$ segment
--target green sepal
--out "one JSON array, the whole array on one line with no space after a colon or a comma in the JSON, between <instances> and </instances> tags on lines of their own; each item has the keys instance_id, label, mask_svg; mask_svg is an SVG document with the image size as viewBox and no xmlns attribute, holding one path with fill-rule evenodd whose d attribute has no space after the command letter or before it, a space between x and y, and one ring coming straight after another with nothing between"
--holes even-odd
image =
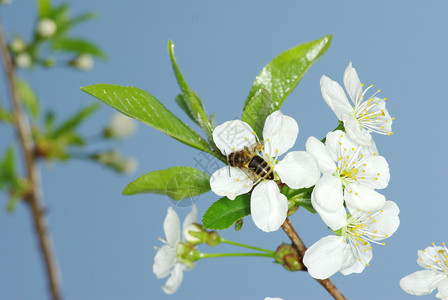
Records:
<instances>
[{"instance_id":1,"label":"green sepal","mask_svg":"<svg viewBox=\"0 0 448 300\"><path fill-rule=\"evenodd\" d=\"M309 188L297 189L292 189L285 185L281 190L281 193L286 196L289 201L290 202L294 202L296 206L300 206L305 208L312 213L316 213L316 211L313 207L311 203L311 194L314 188L314 186ZM293 210L293 207L288 208Z\"/></svg>"},{"instance_id":2,"label":"green sepal","mask_svg":"<svg viewBox=\"0 0 448 300\"><path fill-rule=\"evenodd\" d=\"M194 197L209 191L210 189L210 179L209 175L201 171L191 167L178 166L163 170L156 171L143 175L127 185L123 192L124 195L131 195L141 193L153 193L167 195L176 200L181 200L190 197Z\"/></svg>"},{"instance_id":3,"label":"green sepal","mask_svg":"<svg viewBox=\"0 0 448 300\"><path fill-rule=\"evenodd\" d=\"M233 201L226 197L221 198L210 206L204 215L202 221L205 228L220 230L225 229L229 227L234 223L244 217L250 214L250 195L248 194L238 195Z\"/></svg>"},{"instance_id":4,"label":"green sepal","mask_svg":"<svg viewBox=\"0 0 448 300\"><path fill-rule=\"evenodd\" d=\"M181 106L185 111L185 107L188 111L187 114L194 121L202 128L209 138L211 138L213 129L207 116L204 110L202 102L198 96L193 92L191 91L184 78L178 66L174 53L174 45L170 39L168 46L168 49L170 58L175 76L182 93L183 98L183 102Z\"/></svg>"},{"instance_id":5,"label":"green sepal","mask_svg":"<svg viewBox=\"0 0 448 300\"><path fill-rule=\"evenodd\" d=\"M134 87L128 87L106 84L98 84L89 86L82 87L81 90L95 97L128 116L155 128L184 143L194 148L207 152L216 156L216 154L210 149L210 145L197 133L179 119L152 95L145 91Z\"/></svg>"},{"instance_id":6,"label":"green sepal","mask_svg":"<svg viewBox=\"0 0 448 300\"><path fill-rule=\"evenodd\" d=\"M332 37L330 34L320 39L300 45L283 52L264 67L256 78L250 91L245 103L245 108L257 91L264 87L272 96L272 104L274 111L279 109L287 97L295 88L310 66L326 52L330 44Z\"/></svg>"},{"instance_id":7,"label":"green sepal","mask_svg":"<svg viewBox=\"0 0 448 300\"><path fill-rule=\"evenodd\" d=\"M254 131L256 132L259 139L263 140L262 134L266 118L275 110L272 104L272 100L270 94L266 89L262 88L258 90L245 107L243 113L241 120L249 124Z\"/></svg>"}]
</instances>

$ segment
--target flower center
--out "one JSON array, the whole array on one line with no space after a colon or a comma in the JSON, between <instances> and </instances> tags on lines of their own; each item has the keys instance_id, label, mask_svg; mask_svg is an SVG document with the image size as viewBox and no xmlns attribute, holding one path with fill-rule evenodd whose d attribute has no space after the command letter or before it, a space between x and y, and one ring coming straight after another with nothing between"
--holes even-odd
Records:
<instances>
[{"instance_id":1,"label":"flower center","mask_svg":"<svg viewBox=\"0 0 448 300\"><path fill-rule=\"evenodd\" d=\"M361 99L355 103L354 109L352 115L358 122L361 126L371 132L377 132L377 133L390 135L394 133L391 130L391 125L393 118L391 118L385 109L385 102L386 98L381 99L374 96L382 90L377 90L368 100L362 101L366 93L373 85L368 86L362 94Z\"/></svg>"},{"instance_id":2,"label":"flower center","mask_svg":"<svg viewBox=\"0 0 448 300\"><path fill-rule=\"evenodd\" d=\"M448 250L445 245L445 243L441 243L443 247L436 247L437 251L436 255L431 256L428 252L424 250L424 255L427 255L430 261L432 261L430 265L426 266L428 267L426 268L439 273L442 273L448 276ZM422 258L419 259L422 260Z\"/></svg>"}]
</instances>

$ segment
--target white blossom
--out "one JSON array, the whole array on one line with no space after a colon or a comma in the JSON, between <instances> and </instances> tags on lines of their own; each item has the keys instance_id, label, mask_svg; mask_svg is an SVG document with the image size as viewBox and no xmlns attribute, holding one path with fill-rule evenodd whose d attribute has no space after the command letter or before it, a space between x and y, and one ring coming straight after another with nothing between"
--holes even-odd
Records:
<instances>
[{"instance_id":1,"label":"white blossom","mask_svg":"<svg viewBox=\"0 0 448 300\"><path fill-rule=\"evenodd\" d=\"M448 300L448 250L443 242L441 246L435 246L433 242L433 247L428 247L424 250L418 250L418 256L417 263L426 270L418 271L406 276L400 280L400 286L406 293L418 296L430 294L432 292L437 288L438 290L436 297L444 300Z\"/></svg>"},{"instance_id":2,"label":"white blossom","mask_svg":"<svg viewBox=\"0 0 448 300\"><path fill-rule=\"evenodd\" d=\"M311 196L311 201L313 206L325 222L334 230L340 228L344 223L346 218L345 214L345 210L343 205L345 200L346 205L354 209L359 209L366 212L383 206L386 200L384 196L374 190L386 188L390 178L389 167L384 157L378 155L376 147L368 147L359 145L355 142L345 133L338 130L327 134L325 144L313 137L308 138L306 145L307 152L314 156L318 163L319 168L323 175L317 182Z\"/></svg>"},{"instance_id":3,"label":"white blossom","mask_svg":"<svg viewBox=\"0 0 448 300\"><path fill-rule=\"evenodd\" d=\"M15 62L18 67L26 69L27 68L31 67L32 63L32 59L29 53L23 52L24 53L19 53L15 58Z\"/></svg>"},{"instance_id":4,"label":"white blossom","mask_svg":"<svg viewBox=\"0 0 448 300\"><path fill-rule=\"evenodd\" d=\"M238 195L250 192L255 185L251 197L251 213L254 223L262 230L268 232L278 230L286 218L288 207L287 198L281 193L275 180L279 179L291 188L296 189L313 186L319 177L319 173L315 159L309 154L304 151L296 151L288 153L281 161L277 158L287 152L294 144L299 131L297 123L293 118L283 115L280 111L276 111L267 117L263 131L264 147L259 155L268 163L271 169L275 170L274 180L263 179L259 183L251 176L250 172L234 167L224 167L216 171L212 176L210 182L211 188L218 196L226 196L233 201ZM226 122L216 127L213 133L214 142L224 155L228 156L232 153L254 145L257 141L255 131L246 123L239 120Z\"/></svg>"},{"instance_id":5,"label":"white blossom","mask_svg":"<svg viewBox=\"0 0 448 300\"><path fill-rule=\"evenodd\" d=\"M371 243L382 244L381 241L389 237L395 232L398 227L400 222L398 217L399 209L395 203L391 201L386 201L385 205L381 208L370 212L363 212L359 210L352 211L346 218L345 223L338 231L338 236L331 235L323 238L308 248L304 255L303 262L307 268L309 273L313 278L320 279L327 279L338 271L345 275L362 272L369 263L372 258L372 250Z\"/></svg>"},{"instance_id":6,"label":"white blossom","mask_svg":"<svg viewBox=\"0 0 448 300\"><path fill-rule=\"evenodd\" d=\"M355 69L349 62L344 74L344 85L353 105L349 102L345 93L340 85L326 76L322 76L320 82L322 95L325 101L335 113L339 120L343 122L346 132L355 140L360 144L368 146L372 144L371 132L376 132L380 134L390 135L393 134L391 127L393 118L389 114L386 108L386 98L382 99L376 96L380 89L365 101L365 93L374 86L372 84L363 91L363 86L360 81Z\"/></svg>"},{"instance_id":7,"label":"white blossom","mask_svg":"<svg viewBox=\"0 0 448 300\"><path fill-rule=\"evenodd\" d=\"M180 221L178 215L172 207L169 207L166 217L163 224L166 240L161 240L166 243L157 252L154 259L153 271L158 279L162 279L170 275L166 283L162 288L166 294L172 294L176 292L180 285L183 279L183 271L191 269L190 267L182 263L178 258L177 252L181 239L181 234ZM192 210L185 219L183 225L184 233L186 228L196 220L197 213L197 209L195 205L193 205Z\"/></svg>"}]
</instances>

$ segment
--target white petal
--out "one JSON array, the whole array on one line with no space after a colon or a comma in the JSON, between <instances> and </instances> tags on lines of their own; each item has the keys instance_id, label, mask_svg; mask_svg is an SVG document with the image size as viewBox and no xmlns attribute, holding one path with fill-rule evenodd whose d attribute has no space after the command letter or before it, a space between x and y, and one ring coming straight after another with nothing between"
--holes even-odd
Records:
<instances>
[{"instance_id":1,"label":"white petal","mask_svg":"<svg viewBox=\"0 0 448 300\"><path fill-rule=\"evenodd\" d=\"M348 205L355 209L359 209L365 212L374 210L380 208L385 205L386 200L384 196L371 188L354 183L353 183L346 186L344 193L344 199Z\"/></svg>"},{"instance_id":2,"label":"white petal","mask_svg":"<svg viewBox=\"0 0 448 300\"><path fill-rule=\"evenodd\" d=\"M192 211L185 217L182 228L183 228L183 232L185 232L185 228L195 222L196 222L197 214L197 208L195 204L193 204L192 207Z\"/></svg>"},{"instance_id":3,"label":"white petal","mask_svg":"<svg viewBox=\"0 0 448 300\"><path fill-rule=\"evenodd\" d=\"M166 282L165 286L162 287L163 291L167 294L171 294L175 293L180 286L181 283L183 279L183 266L179 263L177 263L171 272L171 276L169 278Z\"/></svg>"},{"instance_id":4,"label":"white petal","mask_svg":"<svg viewBox=\"0 0 448 300\"><path fill-rule=\"evenodd\" d=\"M307 268L309 273L313 278L320 279L324 279L328 278L340 270L345 265L348 263L347 259L353 259L349 257L350 250L349 245L344 242L344 238L339 236L328 236L321 239L310 247L305 253L303 260L303 262Z\"/></svg>"},{"instance_id":5,"label":"white petal","mask_svg":"<svg viewBox=\"0 0 448 300\"><path fill-rule=\"evenodd\" d=\"M177 260L177 256L176 249L168 245L163 245L157 252L154 259L153 271L158 279L164 278L164 277L168 276L171 268L176 264Z\"/></svg>"},{"instance_id":6,"label":"white petal","mask_svg":"<svg viewBox=\"0 0 448 300\"><path fill-rule=\"evenodd\" d=\"M315 202L319 206L327 211L335 212L339 210L342 205L343 207L343 197L342 184L340 180L334 176L324 174L322 178L317 182L315 187L312 193L314 196L314 200L313 207Z\"/></svg>"},{"instance_id":7,"label":"white petal","mask_svg":"<svg viewBox=\"0 0 448 300\"><path fill-rule=\"evenodd\" d=\"M423 271L418 271L408 275L400 280L400 286L405 292L409 294L418 296L430 294L437 286L440 281L446 277L445 275L434 272L427 270L421 270Z\"/></svg>"},{"instance_id":8,"label":"white petal","mask_svg":"<svg viewBox=\"0 0 448 300\"><path fill-rule=\"evenodd\" d=\"M354 104L357 104L361 102L362 88L362 86L355 68L352 67L352 63L350 62L347 67L344 73L344 84L346 89Z\"/></svg>"},{"instance_id":9,"label":"white petal","mask_svg":"<svg viewBox=\"0 0 448 300\"><path fill-rule=\"evenodd\" d=\"M341 274L348 275L354 273L361 273L365 268L368 263L369 263L373 256L370 244L368 243L365 245L361 243L357 244L359 245L351 245L351 255L353 258L354 263L340 270ZM352 252L356 250L356 253Z\"/></svg>"},{"instance_id":10,"label":"white petal","mask_svg":"<svg viewBox=\"0 0 448 300\"><path fill-rule=\"evenodd\" d=\"M448 278L446 278L439 282L439 283L437 287L438 288L438 292L436 296L437 297L440 299L445 300L447 300L448 298Z\"/></svg>"},{"instance_id":11,"label":"white petal","mask_svg":"<svg viewBox=\"0 0 448 300\"><path fill-rule=\"evenodd\" d=\"M166 218L165 218L163 226L167 243L173 247L175 247L180 240L180 221L178 216L174 209L171 207L169 207L168 210Z\"/></svg>"},{"instance_id":12,"label":"white petal","mask_svg":"<svg viewBox=\"0 0 448 300\"><path fill-rule=\"evenodd\" d=\"M253 183L247 176L244 172L236 168L230 167L230 177L229 174L229 167L223 167L215 172L210 179L210 185L213 192L220 196L225 196L232 200L234 200L237 196L242 194L247 193L252 189Z\"/></svg>"},{"instance_id":13,"label":"white petal","mask_svg":"<svg viewBox=\"0 0 448 300\"><path fill-rule=\"evenodd\" d=\"M316 160L319 166L320 171L326 174L333 174L336 169L336 165L334 159L330 155L327 150L326 146L320 141L314 137L309 137L306 143L306 151L312 155Z\"/></svg>"},{"instance_id":14,"label":"white petal","mask_svg":"<svg viewBox=\"0 0 448 300\"><path fill-rule=\"evenodd\" d=\"M283 183L294 189L307 188L315 185L319 178L320 174L317 162L312 155L304 151L294 151L288 153L283 160L278 163L275 167L275 170L281 179Z\"/></svg>"},{"instance_id":15,"label":"white petal","mask_svg":"<svg viewBox=\"0 0 448 300\"><path fill-rule=\"evenodd\" d=\"M386 204L382 207L380 211L372 213L374 217L375 222L369 222L368 227L369 232L377 232L377 235L375 236L375 240L381 240L389 237L395 233L400 224L400 220L398 216L399 210L398 206L392 201L386 201Z\"/></svg>"},{"instance_id":16,"label":"white petal","mask_svg":"<svg viewBox=\"0 0 448 300\"><path fill-rule=\"evenodd\" d=\"M346 133L340 130L337 130L333 132L330 132L327 134L325 143L327 151L330 156L334 161L338 161L341 155L341 149L345 149L346 147L350 152L353 147L357 147L357 145L355 144L348 138Z\"/></svg>"},{"instance_id":17,"label":"white petal","mask_svg":"<svg viewBox=\"0 0 448 300\"><path fill-rule=\"evenodd\" d=\"M329 211L318 205L314 198L314 193L312 193L311 198L311 202L313 206L313 207L318 213L321 218L326 224L328 226L333 230L337 230L341 228L346 225L347 216L346 211L343 205L341 203L341 206L335 211Z\"/></svg>"},{"instance_id":18,"label":"white petal","mask_svg":"<svg viewBox=\"0 0 448 300\"><path fill-rule=\"evenodd\" d=\"M288 116L283 115L280 111L276 111L267 117L263 131L263 137L265 146L264 151L266 153L271 157L279 156L288 151L295 143L299 130L297 122L292 118Z\"/></svg>"},{"instance_id":19,"label":"white petal","mask_svg":"<svg viewBox=\"0 0 448 300\"><path fill-rule=\"evenodd\" d=\"M288 207L287 197L280 193L278 186L274 181L269 180L262 182L256 186L252 193L251 200L251 210L252 218L257 227L266 232L274 231L280 228L286 218Z\"/></svg>"},{"instance_id":20,"label":"white petal","mask_svg":"<svg viewBox=\"0 0 448 300\"><path fill-rule=\"evenodd\" d=\"M370 133L362 127L362 125L351 115L347 114L343 114L341 117L341 121L343 121L345 130L350 137L354 140L361 145L367 146L371 146L372 144L372 138Z\"/></svg>"},{"instance_id":21,"label":"white petal","mask_svg":"<svg viewBox=\"0 0 448 300\"><path fill-rule=\"evenodd\" d=\"M256 141L253 129L245 122L238 120L231 120L233 121L228 121L216 127L213 132L213 140L222 153L227 156L232 152L242 150L245 146L249 146L253 145Z\"/></svg>"},{"instance_id":22,"label":"white petal","mask_svg":"<svg viewBox=\"0 0 448 300\"><path fill-rule=\"evenodd\" d=\"M369 186L376 189L381 189L386 188L388 184L390 179L390 175L389 166L385 158L381 156L375 155L377 156L372 156L367 159L359 170L362 177L358 175L361 184ZM366 179L361 179L363 177Z\"/></svg>"},{"instance_id":23,"label":"white petal","mask_svg":"<svg viewBox=\"0 0 448 300\"><path fill-rule=\"evenodd\" d=\"M348 100L341 86L336 82L324 75L321 78L320 83L322 96L326 102L335 113L339 120L341 120L342 114L350 114L353 110L353 109Z\"/></svg>"}]
</instances>

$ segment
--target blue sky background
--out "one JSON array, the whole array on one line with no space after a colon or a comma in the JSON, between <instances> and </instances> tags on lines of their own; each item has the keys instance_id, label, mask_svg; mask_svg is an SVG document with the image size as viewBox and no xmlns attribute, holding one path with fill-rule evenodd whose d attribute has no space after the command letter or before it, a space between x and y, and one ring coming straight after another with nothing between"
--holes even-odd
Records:
<instances>
[{"instance_id":1,"label":"blue sky background","mask_svg":"<svg viewBox=\"0 0 448 300\"><path fill-rule=\"evenodd\" d=\"M448 201L446 193L448 160L447 155L448 145L446 132L448 48L448 1L275 1L153 1L81 1L71 1L73 14L89 11L99 11L100 18L79 26L72 34L94 40L108 55L108 61L97 62L93 72L85 73L60 68L19 73L35 86L45 108L53 108L62 119L84 106L97 100L79 90L81 86L99 83L131 85L147 90L182 119L192 124L173 101L179 92L167 54L168 39L173 40L179 65L191 88L197 91L209 113L217 112L217 124L241 115L242 106L254 79L264 65L281 52L299 44L333 34L333 40L329 50L309 71L282 107L282 111L298 120L300 131L294 150L303 150L306 139L311 135L321 138L337 125L337 119L320 95L319 79L324 74L341 83L346 64L352 61L362 81L382 90L380 96L387 97L389 112L396 117L393 137L374 136L380 152L389 162L391 173L390 185L382 193L400 207L401 225L395 235L386 241L386 246L374 245L372 262L363 273L346 276L337 274L331 278L348 299L413 299L399 288L398 282L403 276L421 269L416 263L418 249L446 241ZM121 192L128 182L147 172L181 165L194 167L198 152L141 123L137 135L119 145L121 152L138 158L141 165L135 174L128 176L117 175L99 166L81 161L50 165L41 163L45 203L63 278L64 299L260 299L266 296L277 296L286 299L330 299L325 290L304 272L289 273L266 258L222 258L199 261L194 269L184 274L184 281L175 296L165 295L160 288L166 281L157 279L152 272L154 247L162 244L156 239L163 234L162 223L171 200L161 195L122 196ZM13 215L0 210L0 299L48 299L45 277L28 209L20 204ZM12 5L0 8L0 15L10 37L15 30L27 38L34 26L35 4L31 1L13 1ZM221 235L229 239L271 249L289 240L282 230L268 234L257 229L250 218L246 218L242 231L224 230ZM300 209L291 219L304 242L309 246L330 232L318 216ZM81 130L87 135L97 133L108 120L114 109L103 107ZM210 192L199 197L197 204L201 216L218 197ZM13 136L11 130L0 125L0 149L4 150ZM217 249L201 246L202 252L231 251L235 248L222 246ZM190 209L176 208L182 220ZM2 79L0 94L6 101L5 84ZM96 149L104 149L107 145L98 145Z\"/></svg>"}]
</instances>

